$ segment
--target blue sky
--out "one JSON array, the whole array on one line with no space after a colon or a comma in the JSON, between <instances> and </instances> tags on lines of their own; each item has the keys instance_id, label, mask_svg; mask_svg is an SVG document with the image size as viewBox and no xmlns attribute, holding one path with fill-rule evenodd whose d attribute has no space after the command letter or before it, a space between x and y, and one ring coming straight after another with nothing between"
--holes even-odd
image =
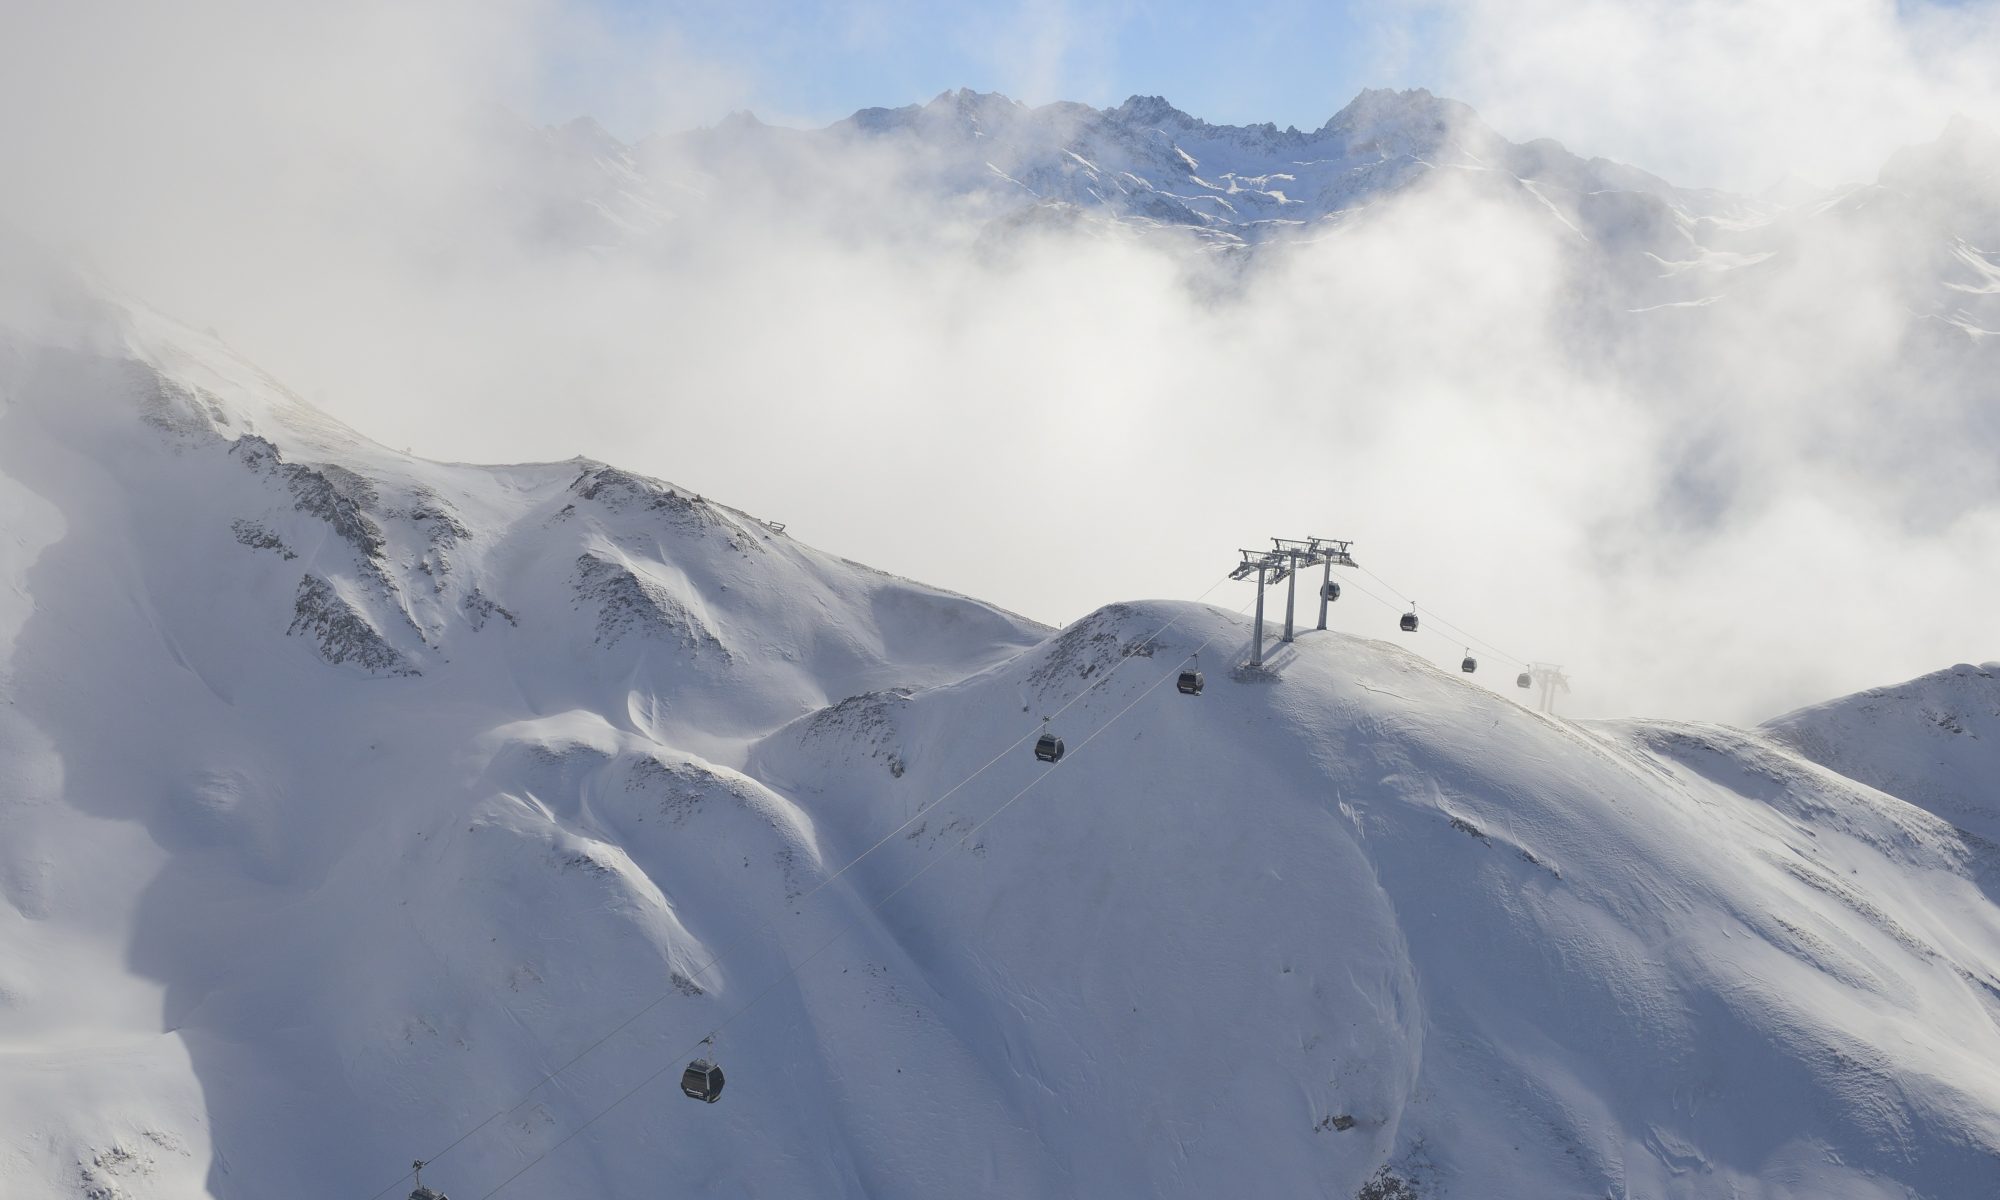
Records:
<instances>
[{"instance_id":1,"label":"blue sky","mask_svg":"<svg viewBox=\"0 0 2000 1200\"><path fill-rule=\"evenodd\" d=\"M1423 87L1471 103L1496 130L1517 140L1551 136L1578 152L1629 161L1681 183L1758 191L1793 171L1822 184L1869 178L1895 147L1932 139L1955 111L2000 125L2000 86L1992 69L2000 39L1999 0L1265 0L637 0L555 0L563 25L545 32L539 97L524 106L552 123L589 113L624 140L708 124L745 107L772 124L823 125L864 106L912 104L963 85L1033 103L1064 99L1110 106L1133 94L1155 94L1208 121L1318 127L1364 87ZM579 4L598 21L577 21Z\"/></svg>"},{"instance_id":2,"label":"blue sky","mask_svg":"<svg viewBox=\"0 0 2000 1200\"><path fill-rule=\"evenodd\" d=\"M1061 98L1111 105L1133 94L1160 94L1191 113L1217 122L1320 125L1365 86L1416 86L1427 82L1417 7L1397 0L1362 5L1282 0L1236 5L1190 0L998 0L992 3L926 3L909 0L597 0L615 37L630 45L678 44L678 59L701 63L712 99L687 114L699 122L713 121L732 107L748 107L767 120L791 124L824 123L864 106L909 103L961 85L1037 103ZM652 132L630 126L647 119L616 97L593 97L587 79L549 103L589 109L622 137Z\"/></svg>"}]
</instances>

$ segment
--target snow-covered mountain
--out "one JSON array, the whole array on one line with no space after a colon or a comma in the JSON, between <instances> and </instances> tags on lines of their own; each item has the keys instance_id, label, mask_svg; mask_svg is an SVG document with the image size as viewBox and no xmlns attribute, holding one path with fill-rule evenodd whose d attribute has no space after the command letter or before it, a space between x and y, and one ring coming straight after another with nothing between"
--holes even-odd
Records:
<instances>
[{"instance_id":1,"label":"snow-covered mountain","mask_svg":"<svg viewBox=\"0 0 2000 1200\"><path fill-rule=\"evenodd\" d=\"M846 234L872 229L902 237L949 214L1004 240L1040 229L1092 228L1190 240L1235 265L1245 252L1314 241L1366 223L1417 188L1448 187L1457 212L1505 212L1542 227L1565 249L1576 316L1601 334L1637 331L1672 344L1716 338L1716 324L1790 305L1793 292L1827 293L1864 276L1893 275L1891 300L1907 310L1918 345L1924 366L1971 374L1990 369L1988 335L1999 328L2000 260L1994 257L2000 136L1974 122L1956 118L1934 144L1905 148L1870 182L1823 190L1789 177L1757 197L1673 184L1634 166L1574 153L1551 139L1510 142L1465 104L1421 90L1367 90L1316 130L1211 124L1157 97L1133 97L1109 109L1062 101L1033 108L1002 95L959 89L920 105L865 109L819 130L776 127L740 112L713 127L622 143L589 119L535 132L514 131L523 178L534 180L526 218L539 230L572 241L646 255L750 213L754 225L816 219Z\"/></svg>"},{"instance_id":2,"label":"snow-covered mountain","mask_svg":"<svg viewBox=\"0 0 2000 1200\"><path fill-rule=\"evenodd\" d=\"M1765 729L1807 758L1921 808L1995 845L2000 845L2000 662L1978 666L1963 664L1899 685L1876 689L1803 709L1768 722Z\"/></svg>"},{"instance_id":3,"label":"snow-covered mountain","mask_svg":"<svg viewBox=\"0 0 2000 1200\"><path fill-rule=\"evenodd\" d=\"M794 177L813 173L812 152L838 161L865 161L870 151L893 150L907 173L883 183L1020 205L1063 205L1145 224L1183 227L1229 243L1256 242L1310 230L1440 170L1488 176L1545 203L1605 227L1649 207L1693 219L1758 215L1769 207L1716 192L1677 188L1640 170L1601 159L1582 159L1552 141L1512 144L1484 124L1470 106L1417 91L1367 90L1318 129L1215 125L1178 110L1161 97L1133 97L1111 109L1061 102L1032 108L1001 95L960 90L916 106L865 109L820 131L772 128L743 113L714 128L647 140L624 155L595 128L574 132L610 164L642 170L694 166L712 175L713 186L734 192L769 187L765 164L777 162ZM1584 194L1601 199L1578 206Z\"/></svg>"},{"instance_id":4,"label":"snow-covered mountain","mask_svg":"<svg viewBox=\"0 0 2000 1200\"><path fill-rule=\"evenodd\" d=\"M400 1195L407 1162L455 1198L689 1195L834 1197L1248 1195L1505 1200L1570 1196L1955 1200L1992 1194L2000 1164L2000 856L1974 819L1923 793L1930 693L1862 698L1761 731L1644 721L1560 722L1382 641L1311 633L1246 671L1247 622L1227 609L1164 599L1111 604L1061 631L817 552L719 501L588 460L491 468L411 459L327 419L218 342L131 307L82 306L66 330L9 333L0 363L0 1193L25 1199ZM699 1052L724 1065L727 1091L712 1108L677 1093L679 1068ZM1991 788L1968 766L1950 802L1990 813ZM1030 754L1043 715L1068 745L1054 767ZM1173 678L1198 653L1207 690L1182 696ZM1968 737L1987 716L1950 708Z\"/></svg>"}]
</instances>

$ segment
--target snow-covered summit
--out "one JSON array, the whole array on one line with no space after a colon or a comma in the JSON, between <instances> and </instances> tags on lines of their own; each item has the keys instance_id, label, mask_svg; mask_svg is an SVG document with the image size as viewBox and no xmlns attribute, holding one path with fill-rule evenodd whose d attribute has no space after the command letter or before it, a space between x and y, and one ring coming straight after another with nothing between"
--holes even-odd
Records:
<instances>
[{"instance_id":1,"label":"snow-covered summit","mask_svg":"<svg viewBox=\"0 0 2000 1200\"><path fill-rule=\"evenodd\" d=\"M2000 662L1961 664L1896 685L1876 688L1786 714L1767 723L1765 729L1809 759L1926 810L2000 846Z\"/></svg>"}]
</instances>

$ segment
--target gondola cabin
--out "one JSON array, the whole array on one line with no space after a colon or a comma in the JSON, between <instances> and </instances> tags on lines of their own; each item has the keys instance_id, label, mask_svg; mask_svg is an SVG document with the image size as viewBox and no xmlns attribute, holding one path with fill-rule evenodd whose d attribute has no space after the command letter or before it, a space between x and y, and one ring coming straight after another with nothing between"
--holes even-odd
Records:
<instances>
[{"instance_id":1,"label":"gondola cabin","mask_svg":"<svg viewBox=\"0 0 2000 1200\"><path fill-rule=\"evenodd\" d=\"M1050 733L1045 732L1039 738L1035 747L1035 757L1042 762L1053 764L1061 760L1065 751L1063 740Z\"/></svg>"},{"instance_id":2,"label":"gondola cabin","mask_svg":"<svg viewBox=\"0 0 2000 1200\"><path fill-rule=\"evenodd\" d=\"M1322 599L1330 602L1339 600L1341 593L1340 583L1330 581L1323 584L1321 591Z\"/></svg>"},{"instance_id":3,"label":"gondola cabin","mask_svg":"<svg viewBox=\"0 0 2000 1200\"><path fill-rule=\"evenodd\" d=\"M1418 615L1412 611L1402 615L1400 621L1400 627L1403 632L1416 632L1419 627Z\"/></svg>"},{"instance_id":4,"label":"gondola cabin","mask_svg":"<svg viewBox=\"0 0 2000 1200\"><path fill-rule=\"evenodd\" d=\"M1180 671L1177 682L1177 689L1181 694L1193 696L1201 694L1205 684L1205 679L1202 671L1191 669Z\"/></svg>"},{"instance_id":5,"label":"gondola cabin","mask_svg":"<svg viewBox=\"0 0 2000 1200\"><path fill-rule=\"evenodd\" d=\"M1477 659L1467 654L1462 660L1461 665L1461 671L1468 674L1476 672L1477 668Z\"/></svg>"},{"instance_id":6,"label":"gondola cabin","mask_svg":"<svg viewBox=\"0 0 2000 1200\"><path fill-rule=\"evenodd\" d=\"M718 1066L704 1059L698 1059L691 1062L684 1071L681 1084L683 1093L690 1098L713 1104L718 1101L724 1085L724 1074Z\"/></svg>"},{"instance_id":7,"label":"gondola cabin","mask_svg":"<svg viewBox=\"0 0 2000 1200\"><path fill-rule=\"evenodd\" d=\"M1517 675L1515 683L1518 688L1526 689L1532 687L1532 676L1528 673L1524 672Z\"/></svg>"}]
</instances>

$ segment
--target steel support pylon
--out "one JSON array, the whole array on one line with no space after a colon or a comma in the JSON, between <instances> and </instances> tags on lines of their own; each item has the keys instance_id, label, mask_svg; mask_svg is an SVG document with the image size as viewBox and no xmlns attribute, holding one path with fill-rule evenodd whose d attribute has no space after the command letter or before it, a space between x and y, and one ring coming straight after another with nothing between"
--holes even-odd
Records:
<instances>
[{"instance_id":1,"label":"steel support pylon","mask_svg":"<svg viewBox=\"0 0 2000 1200\"><path fill-rule=\"evenodd\" d=\"M1288 643L1294 641L1294 614L1298 556L1294 552L1290 557L1290 567L1287 573L1287 599L1284 632L1281 640Z\"/></svg>"},{"instance_id":2,"label":"steel support pylon","mask_svg":"<svg viewBox=\"0 0 2000 1200\"><path fill-rule=\"evenodd\" d=\"M1257 576L1257 589L1253 641L1253 653L1250 665L1254 668L1262 665L1264 603L1264 594L1266 570L1260 566Z\"/></svg>"},{"instance_id":3,"label":"steel support pylon","mask_svg":"<svg viewBox=\"0 0 2000 1200\"><path fill-rule=\"evenodd\" d=\"M1301 566L1326 565L1325 579L1330 582L1332 565L1356 566L1349 552L1350 542L1318 538L1295 540L1273 538L1271 549L1241 549L1241 558L1228 577L1233 580L1247 580L1254 574L1257 580L1257 588L1251 667L1260 669L1263 664L1265 589L1272 581L1271 572L1277 572L1287 585L1285 620L1282 641L1293 642L1296 631L1296 593L1298 572ZM1326 586L1322 583L1319 628L1326 629L1327 612Z\"/></svg>"}]
</instances>

